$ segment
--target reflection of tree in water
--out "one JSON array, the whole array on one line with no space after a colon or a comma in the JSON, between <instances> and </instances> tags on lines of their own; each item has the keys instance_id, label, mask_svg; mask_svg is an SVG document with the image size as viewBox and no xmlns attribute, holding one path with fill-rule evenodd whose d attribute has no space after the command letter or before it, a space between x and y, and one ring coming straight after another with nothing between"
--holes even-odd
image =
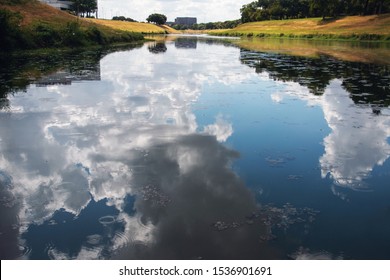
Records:
<instances>
[{"instance_id":1,"label":"reflection of tree in water","mask_svg":"<svg viewBox=\"0 0 390 280\"><path fill-rule=\"evenodd\" d=\"M390 105L390 69L389 65L380 67L378 65L368 64L354 64L344 69L346 74L343 78L343 86L347 91L351 93L351 97L355 103L377 105L378 107L386 106L386 107ZM378 112L379 109L373 108L374 113Z\"/></svg>"},{"instance_id":2,"label":"reflection of tree in water","mask_svg":"<svg viewBox=\"0 0 390 280\"><path fill-rule=\"evenodd\" d=\"M38 82L47 76L52 75L60 71L64 71L69 75L77 78L89 71L93 72L100 67L99 62L103 57L111 52L121 50L121 48L113 49L95 49L87 51L74 50L61 52L53 50L45 52L14 54L4 54L0 55L0 110L9 107L8 95L23 91L25 91L30 84ZM128 50L129 46L124 49Z\"/></svg>"},{"instance_id":3,"label":"reflection of tree in water","mask_svg":"<svg viewBox=\"0 0 390 280\"><path fill-rule=\"evenodd\" d=\"M1 234L0 245L0 259L4 260L11 257L14 258L20 256L18 245L18 218L19 204L15 196L12 192L13 185L13 181L11 176L1 170L0 171L0 211L1 215L0 230Z\"/></svg>"},{"instance_id":4,"label":"reflection of tree in water","mask_svg":"<svg viewBox=\"0 0 390 280\"><path fill-rule=\"evenodd\" d=\"M167 49L166 44L163 42L156 42L148 46L149 53L150 52L155 54L164 53L168 50Z\"/></svg>"},{"instance_id":5,"label":"reflection of tree in water","mask_svg":"<svg viewBox=\"0 0 390 280\"><path fill-rule=\"evenodd\" d=\"M29 77L25 74L31 70L32 65L27 66L30 60L26 59L24 62L11 55L0 55L0 110L7 106L8 102L7 95L20 91L25 91L30 82ZM37 66L35 64L34 68Z\"/></svg>"},{"instance_id":6,"label":"reflection of tree in water","mask_svg":"<svg viewBox=\"0 0 390 280\"><path fill-rule=\"evenodd\" d=\"M257 73L268 72L271 78L285 82L289 81L296 82L303 86L306 86L314 95L322 95L332 79L343 79L342 85L350 94L355 103L364 104L375 104L379 106L390 106L390 66L355 62L347 62L338 60L322 55L318 58L314 58L291 56L279 54L264 53L242 50L240 59L242 63L255 68Z\"/></svg>"}]
</instances>

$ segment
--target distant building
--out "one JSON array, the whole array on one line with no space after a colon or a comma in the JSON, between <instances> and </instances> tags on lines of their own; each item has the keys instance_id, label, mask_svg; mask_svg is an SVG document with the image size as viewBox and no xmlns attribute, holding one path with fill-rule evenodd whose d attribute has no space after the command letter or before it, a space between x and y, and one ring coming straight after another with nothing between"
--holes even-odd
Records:
<instances>
[{"instance_id":1,"label":"distant building","mask_svg":"<svg viewBox=\"0 0 390 280\"><path fill-rule=\"evenodd\" d=\"M197 47L197 39L191 38L177 38L175 41L175 47L178 48L192 49L196 49Z\"/></svg>"},{"instance_id":2,"label":"distant building","mask_svg":"<svg viewBox=\"0 0 390 280\"><path fill-rule=\"evenodd\" d=\"M70 10L72 5L73 5L73 1L59 0L40 0L40 1L58 9L63 10Z\"/></svg>"},{"instance_id":3,"label":"distant building","mask_svg":"<svg viewBox=\"0 0 390 280\"><path fill-rule=\"evenodd\" d=\"M197 24L197 18L195 17L177 17L175 20L175 24L185 25L187 26L191 26L195 24Z\"/></svg>"}]
</instances>

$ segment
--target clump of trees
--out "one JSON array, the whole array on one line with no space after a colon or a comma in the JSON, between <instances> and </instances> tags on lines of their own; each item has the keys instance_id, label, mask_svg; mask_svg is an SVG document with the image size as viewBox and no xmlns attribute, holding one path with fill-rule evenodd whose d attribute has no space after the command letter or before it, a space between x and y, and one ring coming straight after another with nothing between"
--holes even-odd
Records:
<instances>
[{"instance_id":1,"label":"clump of trees","mask_svg":"<svg viewBox=\"0 0 390 280\"><path fill-rule=\"evenodd\" d=\"M92 14L96 13L96 12L98 8L97 4L97 0L73 0L73 4L71 8L71 10L77 14L79 16L88 17L92 17Z\"/></svg>"},{"instance_id":2,"label":"clump of trees","mask_svg":"<svg viewBox=\"0 0 390 280\"><path fill-rule=\"evenodd\" d=\"M147 19L146 19L150 24L150 22L154 23L158 25L162 25L166 23L167 19L167 17L166 16L162 14L155 13L150 15L149 15Z\"/></svg>"},{"instance_id":3,"label":"clump of trees","mask_svg":"<svg viewBox=\"0 0 390 280\"><path fill-rule=\"evenodd\" d=\"M137 21L131 18L127 18L123 16L115 16L111 19L113 20L122 21L134 22L138 22Z\"/></svg>"},{"instance_id":4,"label":"clump of trees","mask_svg":"<svg viewBox=\"0 0 390 280\"><path fill-rule=\"evenodd\" d=\"M233 28L237 26L241 23L241 20L229 20L231 21L217 22L212 22L195 24L190 26L177 24L171 26L177 30L184 30L188 29L197 30L202 30L221 29L229 29Z\"/></svg>"},{"instance_id":5,"label":"clump of trees","mask_svg":"<svg viewBox=\"0 0 390 280\"><path fill-rule=\"evenodd\" d=\"M243 23L248 22L277 19L286 19L312 17L336 17L342 15L365 15L378 14L390 12L390 0L258 0L245 5L243 5L241 9L241 19Z\"/></svg>"}]
</instances>

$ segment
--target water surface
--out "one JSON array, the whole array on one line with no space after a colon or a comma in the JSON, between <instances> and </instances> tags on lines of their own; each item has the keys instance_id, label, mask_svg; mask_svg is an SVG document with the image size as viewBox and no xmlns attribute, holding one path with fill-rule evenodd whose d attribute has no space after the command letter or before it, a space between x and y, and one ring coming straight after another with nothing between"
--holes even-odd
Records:
<instances>
[{"instance_id":1,"label":"water surface","mask_svg":"<svg viewBox=\"0 0 390 280\"><path fill-rule=\"evenodd\" d=\"M0 252L2 259L281 259L307 258L356 259L390 259L390 161L390 64L386 59L344 59L330 51L308 56L260 49L234 41L204 37L169 37L140 46L113 51L61 52L43 56L14 56L1 58L0 141L0 193L1 201ZM350 51L390 53L386 46L352 46Z\"/></svg>"}]
</instances>

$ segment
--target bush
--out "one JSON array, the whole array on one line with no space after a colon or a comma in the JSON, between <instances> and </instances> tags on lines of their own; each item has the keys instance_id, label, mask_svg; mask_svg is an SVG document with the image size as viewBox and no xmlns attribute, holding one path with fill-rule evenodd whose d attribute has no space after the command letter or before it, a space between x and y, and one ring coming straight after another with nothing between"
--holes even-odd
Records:
<instances>
[{"instance_id":1,"label":"bush","mask_svg":"<svg viewBox=\"0 0 390 280\"><path fill-rule=\"evenodd\" d=\"M382 38L382 36L377 34L369 34L363 33L365 34L360 34L359 39L362 40L381 40Z\"/></svg>"},{"instance_id":2,"label":"bush","mask_svg":"<svg viewBox=\"0 0 390 280\"><path fill-rule=\"evenodd\" d=\"M82 46L86 44L86 38L85 34L81 31L79 22L68 22L63 33L62 43L67 46Z\"/></svg>"},{"instance_id":3,"label":"bush","mask_svg":"<svg viewBox=\"0 0 390 280\"><path fill-rule=\"evenodd\" d=\"M6 50L11 49L17 46L21 40L19 26L23 17L18 13L13 12L6 10L0 9L0 39L1 43L0 45L0 49Z\"/></svg>"},{"instance_id":4,"label":"bush","mask_svg":"<svg viewBox=\"0 0 390 280\"><path fill-rule=\"evenodd\" d=\"M40 24L35 27L34 34L33 38L34 38L35 45L39 46L40 47L48 47L57 45L61 40L61 36L58 31L52 28L51 26L43 24Z\"/></svg>"},{"instance_id":5,"label":"bush","mask_svg":"<svg viewBox=\"0 0 390 280\"><path fill-rule=\"evenodd\" d=\"M104 45L108 43L108 40L104 33L101 32L98 28L94 26L94 27L89 28L86 33L89 40L95 42L96 42L101 45Z\"/></svg>"}]
</instances>

